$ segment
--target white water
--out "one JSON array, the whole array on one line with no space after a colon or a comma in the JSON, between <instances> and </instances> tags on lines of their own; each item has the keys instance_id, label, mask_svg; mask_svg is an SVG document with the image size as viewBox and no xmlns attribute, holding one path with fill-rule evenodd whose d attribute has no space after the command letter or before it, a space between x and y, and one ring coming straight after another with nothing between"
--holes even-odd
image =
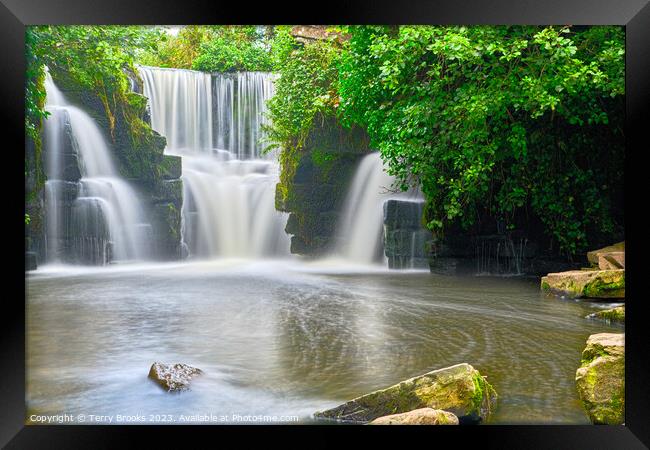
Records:
<instances>
[{"instance_id":1,"label":"white water","mask_svg":"<svg viewBox=\"0 0 650 450\"><path fill-rule=\"evenodd\" d=\"M274 203L275 186L278 181L278 163L262 154L263 134L261 127L264 121L265 101L273 95L273 75L265 73L208 74L188 70L139 67L144 84L144 95L150 99L152 128L167 138L168 143L165 154L181 156L184 197L182 212L182 238L191 256L206 258L224 257L237 258L254 258L289 255L289 238L284 231L287 216L275 210Z\"/></svg>"},{"instance_id":2,"label":"white water","mask_svg":"<svg viewBox=\"0 0 650 450\"><path fill-rule=\"evenodd\" d=\"M398 198L404 200L421 201L422 194L416 191L400 192L395 192L395 178L387 174L379 154L375 152L364 157L356 171L345 201L340 222L337 227L338 244L335 250L335 255L355 263L364 264L380 263L385 265L387 260L383 252L384 244L383 205L386 200Z\"/></svg>"},{"instance_id":3,"label":"white water","mask_svg":"<svg viewBox=\"0 0 650 450\"><path fill-rule=\"evenodd\" d=\"M117 260L141 260L148 254L147 231L150 226L144 219L143 210L136 193L120 176L114 164L107 144L98 126L90 116L79 108L69 104L48 73L45 82L47 96L46 108L52 115L45 122L45 130L47 138L45 151L48 156L47 209L48 261L56 261L63 257L69 260L102 264ZM65 155L63 145L67 125L71 134L72 147L76 148L80 161L81 178L77 187L78 196L73 200L70 219L65 220L63 210L63 188L75 183L62 180L62 166ZM67 236L72 240L67 249L60 249L61 238ZM65 221L69 228L62 230L61 223Z\"/></svg>"}]
</instances>

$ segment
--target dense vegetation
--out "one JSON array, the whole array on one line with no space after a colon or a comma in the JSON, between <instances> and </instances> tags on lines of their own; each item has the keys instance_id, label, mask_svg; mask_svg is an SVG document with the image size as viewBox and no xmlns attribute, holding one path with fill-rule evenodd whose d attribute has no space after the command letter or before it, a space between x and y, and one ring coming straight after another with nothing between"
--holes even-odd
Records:
<instances>
[{"instance_id":1,"label":"dense vegetation","mask_svg":"<svg viewBox=\"0 0 650 450\"><path fill-rule=\"evenodd\" d=\"M186 26L173 36L160 27L80 26L27 27L26 133L40 149L38 131L44 112L43 67L63 71L100 98L112 130L119 105L128 105L121 114L142 110L142 99L130 93L126 73L139 64L209 71L263 70L279 72L275 96L268 105L272 126L267 130L271 148L280 146L281 180L278 190L286 189L314 121L336 118L341 124L364 127L402 189L419 185L427 200L425 224L439 235L453 227L480 229L483 223L497 221L510 230L538 226L569 256L623 230L622 193L624 145L623 122L624 90L624 31L619 27L520 27L352 26L335 28L338 34L306 44L295 39L290 26ZM134 137L142 134L142 125L136 116L128 119Z\"/></svg>"},{"instance_id":2,"label":"dense vegetation","mask_svg":"<svg viewBox=\"0 0 650 450\"><path fill-rule=\"evenodd\" d=\"M536 219L567 255L584 250L589 243L622 228L622 216L612 209L620 200L623 170L624 33L620 27L438 27L406 26L395 27L355 26L341 29L350 38L338 54L324 59L307 46L294 52L295 64L280 65L279 97L270 104L276 140L284 145L286 155L293 152L316 110L336 114L344 123L364 126L403 189L419 184L427 200L426 226L439 233L456 224L467 228L489 218L503 222L507 229L523 228ZM332 63L337 65L338 75L332 72ZM336 50L330 42L319 44ZM292 147L290 136L298 141Z\"/></svg>"},{"instance_id":3,"label":"dense vegetation","mask_svg":"<svg viewBox=\"0 0 650 450\"><path fill-rule=\"evenodd\" d=\"M278 196L286 199L289 180L293 177L304 143L315 120L334 116L338 105L337 81L338 77L338 61L341 51L341 44L335 39L317 41L309 45L301 45L290 35L290 27L280 27L277 31L274 47L275 64L281 76L276 83L276 95L267 103L272 124L266 131L270 144L266 149L281 148L280 157L281 172Z\"/></svg>"},{"instance_id":4,"label":"dense vegetation","mask_svg":"<svg viewBox=\"0 0 650 450\"><path fill-rule=\"evenodd\" d=\"M156 45L140 57L140 64L153 66L190 69L212 72L247 71L269 71L274 68L271 45L274 37L274 27L244 26L227 26L190 26L184 27L174 36L165 33L161 33Z\"/></svg>"}]
</instances>

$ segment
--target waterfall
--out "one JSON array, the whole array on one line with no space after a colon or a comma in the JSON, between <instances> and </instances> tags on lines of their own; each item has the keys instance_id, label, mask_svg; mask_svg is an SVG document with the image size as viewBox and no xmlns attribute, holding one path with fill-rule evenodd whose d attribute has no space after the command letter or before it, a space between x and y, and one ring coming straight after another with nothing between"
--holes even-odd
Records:
<instances>
[{"instance_id":1,"label":"waterfall","mask_svg":"<svg viewBox=\"0 0 650 450\"><path fill-rule=\"evenodd\" d=\"M275 160L262 153L264 136L262 126L265 121L266 102L273 94L273 74L257 72L245 72L222 74L208 74L197 71L148 67L140 66L139 71L144 83L144 94L150 101L152 128L167 137L168 143L165 154L181 156L184 197L182 211L182 239L191 257L238 257L253 258L289 255L289 238L284 231L287 215L276 211L274 205L275 186L279 179L279 166Z\"/></svg>"},{"instance_id":2,"label":"waterfall","mask_svg":"<svg viewBox=\"0 0 650 450\"><path fill-rule=\"evenodd\" d=\"M46 110L51 114L45 122L44 147L46 162L46 257L48 261L58 261L105 264L113 260L136 260L145 258L148 254L147 231L150 226L145 220L137 194L120 176L114 164L107 144L99 128L92 118L81 109L68 103L48 73L45 80L46 94Z\"/></svg>"},{"instance_id":3,"label":"waterfall","mask_svg":"<svg viewBox=\"0 0 650 450\"><path fill-rule=\"evenodd\" d=\"M386 258L383 252L384 246L383 205L386 200L391 199L417 200L421 197L420 193L415 191L401 192L393 192L393 186L395 178L387 174L379 153L373 152L362 159L355 173L342 210L342 217L337 227L337 246L335 250L336 255L352 262L364 264L381 263L386 264Z\"/></svg>"}]
</instances>

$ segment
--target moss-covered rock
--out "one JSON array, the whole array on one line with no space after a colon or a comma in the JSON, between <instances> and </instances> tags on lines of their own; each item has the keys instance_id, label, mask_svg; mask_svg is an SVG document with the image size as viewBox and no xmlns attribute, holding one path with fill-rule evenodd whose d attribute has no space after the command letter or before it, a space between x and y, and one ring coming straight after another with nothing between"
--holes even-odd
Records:
<instances>
[{"instance_id":1,"label":"moss-covered rock","mask_svg":"<svg viewBox=\"0 0 650 450\"><path fill-rule=\"evenodd\" d=\"M586 347L582 354L582 364L576 373L576 385L579 396L591 421L596 424L605 424L616 425L624 423L625 383L624 334L606 333L592 335L588 338Z\"/></svg>"},{"instance_id":2,"label":"moss-covered rock","mask_svg":"<svg viewBox=\"0 0 650 450\"><path fill-rule=\"evenodd\" d=\"M163 155L163 158L160 164L160 174L162 178L166 180L173 179L177 179L181 177L182 173L182 158L177 156L167 155Z\"/></svg>"},{"instance_id":3,"label":"moss-covered rock","mask_svg":"<svg viewBox=\"0 0 650 450\"><path fill-rule=\"evenodd\" d=\"M421 408L409 412L398 414L389 415L377 418L370 422L370 425L459 425L458 417L451 412L429 408Z\"/></svg>"},{"instance_id":4,"label":"moss-covered rock","mask_svg":"<svg viewBox=\"0 0 650 450\"><path fill-rule=\"evenodd\" d=\"M495 409L497 396L496 392L480 373L469 364L464 363L434 371L406 380L387 388L351 400L337 407L324 411L315 413L314 417L356 422L368 422L383 416L403 413L422 408L441 409L453 413L463 422L476 422L487 419Z\"/></svg>"},{"instance_id":5,"label":"moss-covered rock","mask_svg":"<svg viewBox=\"0 0 650 450\"><path fill-rule=\"evenodd\" d=\"M625 306L620 306L614 308L600 311L590 314L586 317L590 319L597 319L602 320L608 323L612 322L623 323L625 322Z\"/></svg>"},{"instance_id":6,"label":"moss-covered rock","mask_svg":"<svg viewBox=\"0 0 650 450\"><path fill-rule=\"evenodd\" d=\"M281 165L280 183L276 186L275 204L277 210L291 213L285 230L292 235L291 253L315 256L323 254L332 245L339 213L346 195L349 183L360 158L369 151L367 135L357 128L349 130L344 128L333 118L318 118L314 123L306 140L301 148L283 149L280 159Z\"/></svg>"},{"instance_id":7,"label":"moss-covered rock","mask_svg":"<svg viewBox=\"0 0 650 450\"><path fill-rule=\"evenodd\" d=\"M543 291L572 298L578 298L582 297L593 298L625 298L625 270L618 269L616 270L578 270L555 273L551 273L541 279L541 288Z\"/></svg>"}]
</instances>

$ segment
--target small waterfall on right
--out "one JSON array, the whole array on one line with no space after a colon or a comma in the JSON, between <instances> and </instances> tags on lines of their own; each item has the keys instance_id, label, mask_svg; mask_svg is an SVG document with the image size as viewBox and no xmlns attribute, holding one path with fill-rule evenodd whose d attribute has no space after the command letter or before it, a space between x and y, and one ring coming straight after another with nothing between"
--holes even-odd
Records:
<instances>
[{"instance_id":1,"label":"small waterfall on right","mask_svg":"<svg viewBox=\"0 0 650 450\"><path fill-rule=\"evenodd\" d=\"M420 202L422 197L419 191L396 192L393 187L395 178L387 174L379 153L373 152L364 157L359 164L352 181L343 208L341 218L337 227L337 242L334 254L351 262L361 264L387 264L387 259L384 253L384 203L391 199L399 199L405 201Z\"/></svg>"}]
</instances>

